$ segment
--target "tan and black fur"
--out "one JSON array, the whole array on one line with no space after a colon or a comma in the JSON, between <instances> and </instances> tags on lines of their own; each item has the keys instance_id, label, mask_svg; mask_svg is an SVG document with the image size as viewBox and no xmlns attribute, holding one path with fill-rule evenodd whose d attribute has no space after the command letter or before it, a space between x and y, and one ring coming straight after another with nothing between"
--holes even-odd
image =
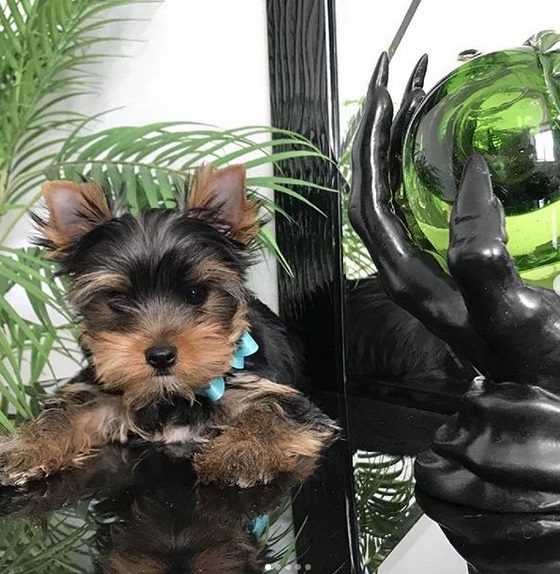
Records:
<instances>
[{"instance_id":1,"label":"tan and black fur","mask_svg":"<svg viewBox=\"0 0 560 574\"><path fill-rule=\"evenodd\" d=\"M90 365L51 396L37 419L24 424L14 436L0 440L0 484L20 484L76 465L93 450L106 443L141 440L191 446L200 480L244 486L268 482L282 472L300 472L302 478L311 473L322 451L334 436L337 427L296 389L302 373L298 350L278 319L245 287L245 273L251 262L251 245L259 229L258 204L246 197L244 167L237 165L217 170L209 166L200 170L183 205L176 209L151 209L135 215L114 216L103 192L92 183L48 182L43 189L49 217L35 218L42 232L42 242L71 284L69 297L82 325L82 344ZM260 347L256 354L247 358L244 371L230 369L233 353L244 331L249 331ZM217 403L197 394L212 378L226 376L226 392Z\"/></svg>"}]
</instances>

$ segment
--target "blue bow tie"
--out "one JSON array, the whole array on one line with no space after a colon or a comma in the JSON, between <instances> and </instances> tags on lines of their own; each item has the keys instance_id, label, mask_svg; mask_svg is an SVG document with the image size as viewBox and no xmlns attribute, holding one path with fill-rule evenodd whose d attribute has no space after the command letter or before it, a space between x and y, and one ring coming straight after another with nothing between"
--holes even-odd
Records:
<instances>
[{"instance_id":1,"label":"blue bow tie","mask_svg":"<svg viewBox=\"0 0 560 574\"><path fill-rule=\"evenodd\" d=\"M245 365L245 357L252 355L259 349L259 346L249 333L245 332L242 336L238 343L236 350L233 355L231 367L237 369L243 369ZM208 398L213 402L218 401L223 395L225 391L225 381L224 377L219 377L211 380L208 387L195 391L195 394Z\"/></svg>"},{"instance_id":2,"label":"blue bow tie","mask_svg":"<svg viewBox=\"0 0 560 574\"><path fill-rule=\"evenodd\" d=\"M270 524L270 520L268 515L263 515L256 518L252 521L250 529L254 536L258 539L262 538L265 532L268 528Z\"/></svg>"}]
</instances>

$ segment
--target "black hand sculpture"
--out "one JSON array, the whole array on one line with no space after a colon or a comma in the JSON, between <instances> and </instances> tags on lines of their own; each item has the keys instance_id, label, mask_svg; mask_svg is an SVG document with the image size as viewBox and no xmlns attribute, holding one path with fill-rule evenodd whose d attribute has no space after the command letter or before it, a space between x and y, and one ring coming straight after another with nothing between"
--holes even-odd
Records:
<instances>
[{"instance_id":1,"label":"black hand sculpture","mask_svg":"<svg viewBox=\"0 0 560 574\"><path fill-rule=\"evenodd\" d=\"M469 361L485 376L476 380L464 398L459 412L437 432L431 448L417 458L415 469L421 504L442 526L457 549L476 566L476 572L556 572L560 562L557 540L560 534L560 483L560 296L553 292L524 285L506 249L505 219L502 206L493 194L489 171L482 157L474 154L467 163L452 212L447 275L431 257L416 247L392 200L402 179L400 159L404 135L410 118L424 97L422 88L427 59L422 58L412 74L400 111L392 122L392 102L387 90L388 60L383 54L371 79L361 124L353 148L353 176L349 218L370 252L388 295ZM533 539L523 560L519 560L519 544L529 536ZM493 539L500 542L483 552ZM458 504L477 510L462 509Z\"/></svg>"}]
</instances>

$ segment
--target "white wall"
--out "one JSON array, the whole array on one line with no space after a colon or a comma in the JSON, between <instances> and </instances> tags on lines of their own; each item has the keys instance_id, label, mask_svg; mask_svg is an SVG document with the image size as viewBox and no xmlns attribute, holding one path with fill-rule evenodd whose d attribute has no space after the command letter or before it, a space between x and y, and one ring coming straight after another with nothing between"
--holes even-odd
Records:
<instances>
[{"instance_id":1,"label":"white wall","mask_svg":"<svg viewBox=\"0 0 560 574\"><path fill-rule=\"evenodd\" d=\"M465 562L447 540L438 525L427 517L423 515L391 553L378 570L378 574L467 574L467 566Z\"/></svg>"},{"instance_id":2,"label":"white wall","mask_svg":"<svg viewBox=\"0 0 560 574\"><path fill-rule=\"evenodd\" d=\"M134 40L111 43L109 49L115 57L105 60L97 69L99 76L96 94L72 102L73 108L89 114L115 110L101 118L94 129L125 125L138 125L162 121L192 121L210 124L225 128L270 124L266 11L266 0L244 0L240 2L225 0L164 0L157 3L149 3L119 10L116 15L127 17L130 21L109 26L102 34ZM275 262L259 264L253 272L252 285L263 300L275 309L277 302ZM25 245L30 232L29 222L25 221L15 230L10 245Z\"/></svg>"},{"instance_id":3,"label":"white wall","mask_svg":"<svg viewBox=\"0 0 560 574\"><path fill-rule=\"evenodd\" d=\"M472 0L465 2L454 0L423 0L390 66L390 89L395 101L399 101L409 75L415 63L423 53L428 53L430 61L426 81L427 89L432 86L458 65L457 55L465 49L476 48L484 52L519 46L533 34L544 29L560 29L560 4L555 0L533 0L529 3L509 0ZM339 79L341 101L358 98L365 93L370 76L380 53L388 48L412 0L337 0Z\"/></svg>"}]
</instances>

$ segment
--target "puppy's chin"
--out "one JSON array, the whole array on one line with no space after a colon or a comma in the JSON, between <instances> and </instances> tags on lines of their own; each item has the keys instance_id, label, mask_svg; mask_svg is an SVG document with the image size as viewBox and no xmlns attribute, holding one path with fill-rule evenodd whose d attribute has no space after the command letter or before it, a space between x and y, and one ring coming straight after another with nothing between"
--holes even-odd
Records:
<instances>
[{"instance_id":1,"label":"puppy's chin","mask_svg":"<svg viewBox=\"0 0 560 574\"><path fill-rule=\"evenodd\" d=\"M123 393L123 401L126 407L132 410L137 410L153 404L169 401L174 397L181 396L192 404L196 400L195 391L197 387L191 385L172 372L166 373L156 373L142 380L127 386Z\"/></svg>"},{"instance_id":2,"label":"puppy's chin","mask_svg":"<svg viewBox=\"0 0 560 574\"><path fill-rule=\"evenodd\" d=\"M110 393L116 393L122 396L124 407L131 410L137 410L155 403L169 401L170 397L177 396L182 397L192 404L196 401L196 392L206 388L210 380L221 375L218 369L208 369L204 371L197 369L190 365L188 369L181 365L177 365L163 371L158 371L149 367L144 363L129 360L127 364L106 361L104 356L99 360L95 360L95 365L97 370L98 380L103 388Z\"/></svg>"},{"instance_id":3,"label":"puppy's chin","mask_svg":"<svg viewBox=\"0 0 560 574\"><path fill-rule=\"evenodd\" d=\"M209 383L188 380L179 373L172 370L161 373L154 373L151 378L152 380L152 390L156 391L156 394L160 395L164 398L171 396L181 396L194 402L196 392L205 389Z\"/></svg>"}]
</instances>

